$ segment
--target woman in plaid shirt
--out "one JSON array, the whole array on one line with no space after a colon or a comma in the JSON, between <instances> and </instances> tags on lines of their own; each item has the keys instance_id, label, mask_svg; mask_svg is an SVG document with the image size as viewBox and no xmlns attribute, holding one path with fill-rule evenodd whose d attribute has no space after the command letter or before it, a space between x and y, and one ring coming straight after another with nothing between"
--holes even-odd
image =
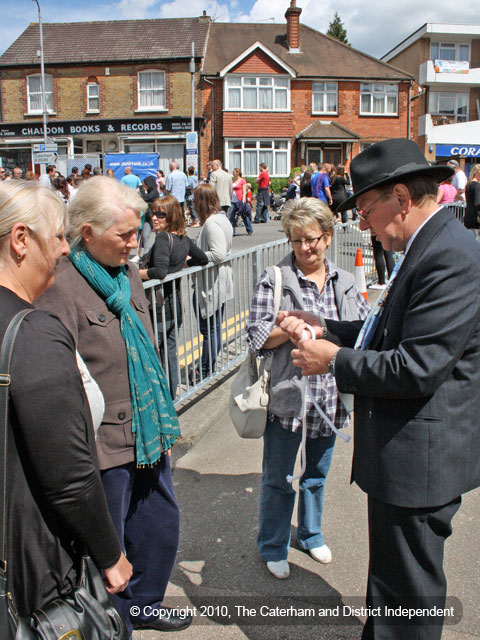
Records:
<instances>
[{"instance_id":1,"label":"woman in plaid shirt","mask_svg":"<svg viewBox=\"0 0 480 640\"><path fill-rule=\"evenodd\" d=\"M274 351L270 388L269 417L264 436L264 443L258 541L259 550L271 573L280 580L289 576L287 557L290 540L290 529L296 494L285 476L292 474L301 439L302 423L302 378L300 370L292 364L290 352L294 345L289 340L288 335L275 325L274 308L274 270L268 267L258 281L254 294L247 329L247 339L250 347L262 358ZM305 310L330 319L343 320L365 319L368 313L369 305L355 286L353 276L335 266L325 255L332 241L334 222L334 215L323 202L315 198L303 198L292 202L282 217L282 225L293 251L279 263L282 273L282 293L280 309L285 310ZM331 552L324 540L321 528L325 480L330 467L336 435L317 413L311 401L307 403L307 425L306 470L300 481L297 539L300 546L317 561L328 564L332 558ZM338 396L335 380L331 374L309 376L316 400L338 429L348 425L348 415Z\"/></svg>"}]
</instances>

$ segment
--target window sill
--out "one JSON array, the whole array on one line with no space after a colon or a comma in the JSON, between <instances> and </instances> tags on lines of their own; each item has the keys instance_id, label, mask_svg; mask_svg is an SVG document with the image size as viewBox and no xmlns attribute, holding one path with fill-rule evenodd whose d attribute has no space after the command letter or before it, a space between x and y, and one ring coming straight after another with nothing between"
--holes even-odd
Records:
<instances>
[{"instance_id":1,"label":"window sill","mask_svg":"<svg viewBox=\"0 0 480 640\"><path fill-rule=\"evenodd\" d=\"M339 115L338 111L334 112L318 112L312 111L312 116L337 116Z\"/></svg>"},{"instance_id":2,"label":"window sill","mask_svg":"<svg viewBox=\"0 0 480 640\"><path fill-rule=\"evenodd\" d=\"M156 108L140 108L134 111L134 113L168 113L168 109L159 107L154 107Z\"/></svg>"},{"instance_id":3,"label":"window sill","mask_svg":"<svg viewBox=\"0 0 480 640\"><path fill-rule=\"evenodd\" d=\"M96 114L100 114L100 110L87 110L86 113L86 115Z\"/></svg>"},{"instance_id":4,"label":"window sill","mask_svg":"<svg viewBox=\"0 0 480 640\"><path fill-rule=\"evenodd\" d=\"M284 109L280 110L272 109L245 109L231 108L227 108L222 111L225 113L288 113L290 114L294 112L290 109Z\"/></svg>"},{"instance_id":5,"label":"window sill","mask_svg":"<svg viewBox=\"0 0 480 640\"><path fill-rule=\"evenodd\" d=\"M388 114L380 113L382 114L366 113L359 113L360 118L361 117L375 117L375 118L379 117L394 118L399 117L399 113L392 114Z\"/></svg>"},{"instance_id":6,"label":"window sill","mask_svg":"<svg viewBox=\"0 0 480 640\"><path fill-rule=\"evenodd\" d=\"M24 117L34 117L43 116L43 112L41 111L37 111L39 112L30 112L24 113ZM49 111L48 110L47 115L48 117L52 116L56 116L58 115L57 112Z\"/></svg>"}]
</instances>

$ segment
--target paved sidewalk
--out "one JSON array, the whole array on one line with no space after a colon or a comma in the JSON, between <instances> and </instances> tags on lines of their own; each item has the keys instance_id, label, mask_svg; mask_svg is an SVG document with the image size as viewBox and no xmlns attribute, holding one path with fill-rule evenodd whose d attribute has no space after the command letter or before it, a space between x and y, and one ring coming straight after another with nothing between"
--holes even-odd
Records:
<instances>
[{"instance_id":1,"label":"paved sidewalk","mask_svg":"<svg viewBox=\"0 0 480 640\"><path fill-rule=\"evenodd\" d=\"M180 548L168 592L172 605L196 607L196 622L188 629L168 636L188 640L334 640L338 639L359 640L363 623L360 616L321 616L318 608L342 609L343 605L362 606L367 574L367 531L365 495L354 485L349 484L352 445L338 439L326 489L324 528L326 540L332 550L333 560L330 565L320 565L295 546L295 523L292 528L292 545L289 556L291 575L286 581L279 581L269 574L256 549L257 516L261 468L262 442L241 440L236 434L228 416L229 378L180 415L183 439L174 449L174 484L182 515ZM480 637L480 616L479 612L480 580L477 539L480 522L480 491L465 496L463 505L453 521L454 531L446 546L446 568L449 581L449 595L459 598L464 608L463 618L457 625L444 627L443 640L456 640ZM260 607L292 607L299 611L315 610L315 618L284 617L260 614ZM152 631L134 633L135 640L158 640L162 634ZM236 620L237 606L249 606L254 615ZM201 609L207 605L225 608Z\"/></svg>"}]
</instances>

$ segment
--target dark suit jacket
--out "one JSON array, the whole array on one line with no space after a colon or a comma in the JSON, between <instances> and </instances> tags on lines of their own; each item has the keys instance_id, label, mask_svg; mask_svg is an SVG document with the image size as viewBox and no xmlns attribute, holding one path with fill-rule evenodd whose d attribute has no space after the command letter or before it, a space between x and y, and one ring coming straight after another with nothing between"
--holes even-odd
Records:
<instances>
[{"instance_id":1,"label":"dark suit jacket","mask_svg":"<svg viewBox=\"0 0 480 640\"><path fill-rule=\"evenodd\" d=\"M338 353L335 370L339 391L355 393L355 443L352 477L362 489L377 500L403 507L430 507L442 505L480 484L480 246L447 209L442 209L429 220L414 240L393 285L369 350L364 352L343 347ZM353 345L353 338L358 329L352 332L352 324L328 322L329 329L345 344Z\"/></svg>"}]
</instances>

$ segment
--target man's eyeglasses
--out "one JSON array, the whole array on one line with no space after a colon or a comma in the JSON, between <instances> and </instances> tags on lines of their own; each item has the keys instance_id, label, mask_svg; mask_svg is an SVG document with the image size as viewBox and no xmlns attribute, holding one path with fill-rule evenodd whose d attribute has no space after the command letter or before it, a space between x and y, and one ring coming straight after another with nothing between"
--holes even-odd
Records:
<instances>
[{"instance_id":1,"label":"man's eyeglasses","mask_svg":"<svg viewBox=\"0 0 480 640\"><path fill-rule=\"evenodd\" d=\"M369 205L368 209L358 209L357 207L357 213L360 218L364 221L366 222L371 213L374 206L382 197L386 195L385 193L382 193Z\"/></svg>"},{"instance_id":2,"label":"man's eyeglasses","mask_svg":"<svg viewBox=\"0 0 480 640\"><path fill-rule=\"evenodd\" d=\"M320 240L326 234L322 234L322 235L318 237L301 239L293 240L289 240L290 245L294 247L299 248L304 244L305 244L310 248L314 248Z\"/></svg>"},{"instance_id":3,"label":"man's eyeglasses","mask_svg":"<svg viewBox=\"0 0 480 640\"><path fill-rule=\"evenodd\" d=\"M162 219L166 218L166 213L162 211L158 211L160 212L153 212L150 214L154 217L156 217Z\"/></svg>"}]
</instances>

